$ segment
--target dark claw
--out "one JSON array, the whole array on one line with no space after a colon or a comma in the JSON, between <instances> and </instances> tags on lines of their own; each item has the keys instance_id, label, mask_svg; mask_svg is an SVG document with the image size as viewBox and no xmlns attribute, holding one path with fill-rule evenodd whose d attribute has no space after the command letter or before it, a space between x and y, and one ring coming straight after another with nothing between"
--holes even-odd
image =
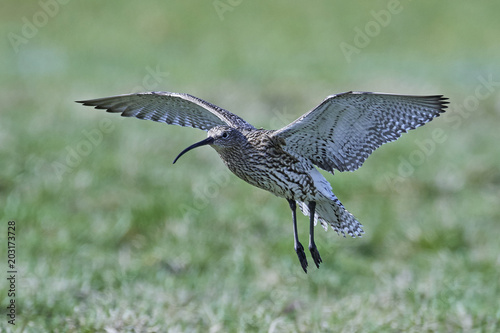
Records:
<instances>
[{"instance_id":1,"label":"dark claw","mask_svg":"<svg viewBox=\"0 0 500 333\"><path fill-rule=\"evenodd\" d=\"M304 249L301 243L299 242L296 247L295 250L297 254L302 267L305 273L307 273L308 262L307 261Z\"/></svg>"},{"instance_id":2,"label":"dark claw","mask_svg":"<svg viewBox=\"0 0 500 333\"><path fill-rule=\"evenodd\" d=\"M317 268L319 268L319 264L322 263L322 260L318 250L315 244L313 244L309 246L309 248L310 252L315 264L316 264Z\"/></svg>"}]
</instances>

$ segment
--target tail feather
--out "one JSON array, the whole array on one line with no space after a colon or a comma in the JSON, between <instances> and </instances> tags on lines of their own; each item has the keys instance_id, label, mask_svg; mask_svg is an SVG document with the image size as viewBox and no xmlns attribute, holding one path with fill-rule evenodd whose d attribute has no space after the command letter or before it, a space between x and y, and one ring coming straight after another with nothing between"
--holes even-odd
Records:
<instances>
[{"instance_id":1,"label":"tail feather","mask_svg":"<svg viewBox=\"0 0 500 333\"><path fill-rule=\"evenodd\" d=\"M345 238L346 234L347 234L354 238L357 237L361 237L364 232L361 225L351 213L347 211L337 197L333 195L333 200L326 200L316 201L316 206L314 220L315 218L315 226L319 220L324 229L327 230L329 224L338 234L342 234ZM309 216L309 212L308 205L303 202L297 201L299 207L304 215Z\"/></svg>"}]
</instances>

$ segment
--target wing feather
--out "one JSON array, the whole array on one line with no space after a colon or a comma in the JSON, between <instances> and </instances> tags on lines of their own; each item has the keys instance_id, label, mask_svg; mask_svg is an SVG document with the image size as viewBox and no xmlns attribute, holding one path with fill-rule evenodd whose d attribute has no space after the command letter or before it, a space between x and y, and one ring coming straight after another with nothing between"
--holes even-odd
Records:
<instances>
[{"instance_id":1,"label":"wing feather","mask_svg":"<svg viewBox=\"0 0 500 333\"><path fill-rule=\"evenodd\" d=\"M373 151L385 143L396 140L401 134L425 124L445 111L448 102L442 95L426 96L410 96L363 92L349 92L340 94L328 96L321 104L295 121L281 129L274 132L274 136L285 140L286 145L282 149L302 156L323 169L333 173L335 169L342 171L353 171L359 168Z\"/></svg>"},{"instance_id":2,"label":"wing feather","mask_svg":"<svg viewBox=\"0 0 500 333\"><path fill-rule=\"evenodd\" d=\"M118 113L125 117L134 117L163 123L196 128L207 131L216 126L225 125L237 128L254 129L254 127L236 115L230 112L208 102L188 94L184 94L167 92L148 92L146 93L129 94L76 102L89 106L93 106L97 109L105 109L107 112Z\"/></svg>"}]
</instances>

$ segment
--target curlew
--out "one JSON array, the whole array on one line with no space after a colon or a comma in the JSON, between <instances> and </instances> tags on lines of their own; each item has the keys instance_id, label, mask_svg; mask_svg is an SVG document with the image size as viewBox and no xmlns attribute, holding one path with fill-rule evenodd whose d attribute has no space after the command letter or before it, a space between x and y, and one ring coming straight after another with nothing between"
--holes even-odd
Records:
<instances>
[{"instance_id":1,"label":"curlew","mask_svg":"<svg viewBox=\"0 0 500 333\"><path fill-rule=\"evenodd\" d=\"M173 163L192 148L208 145L215 149L226 166L237 176L250 184L286 199L292 212L294 247L303 270L307 273L308 264L304 249L298 238L296 210L297 204L304 215L309 216L309 249L313 260L318 269L322 260L314 240L314 227L319 221L326 231L329 225L339 234L355 237L363 234L362 226L351 213L347 211L332 191L331 185L318 170L316 166L333 174L335 169L339 171L353 171L359 168L373 151L385 143L396 140L401 134L425 124L445 111L447 100L442 95L426 96L411 96L364 92L348 92L329 96L318 106L288 125L278 130L257 129L235 114L189 94L165 92L147 92L81 101L79 103L130 117L201 129L208 132L207 138L186 148L175 159Z\"/></svg>"}]
</instances>

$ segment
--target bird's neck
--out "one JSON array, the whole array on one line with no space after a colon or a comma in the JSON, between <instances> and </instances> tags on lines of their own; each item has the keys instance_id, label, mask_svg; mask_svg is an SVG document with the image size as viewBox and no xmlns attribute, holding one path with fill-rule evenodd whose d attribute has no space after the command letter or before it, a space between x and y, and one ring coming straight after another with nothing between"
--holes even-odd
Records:
<instances>
[{"instance_id":1,"label":"bird's neck","mask_svg":"<svg viewBox=\"0 0 500 333\"><path fill-rule=\"evenodd\" d=\"M255 130L244 134L246 139L231 147L214 147L225 164L232 172L240 178L252 184L255 184L249 177L248 175L254 173L256 169L261 167L265 162L269 154L275 154L277 150L281 151L281 145L269 135L271 131L261 130Z\"/></svg>"}]
</instances>

